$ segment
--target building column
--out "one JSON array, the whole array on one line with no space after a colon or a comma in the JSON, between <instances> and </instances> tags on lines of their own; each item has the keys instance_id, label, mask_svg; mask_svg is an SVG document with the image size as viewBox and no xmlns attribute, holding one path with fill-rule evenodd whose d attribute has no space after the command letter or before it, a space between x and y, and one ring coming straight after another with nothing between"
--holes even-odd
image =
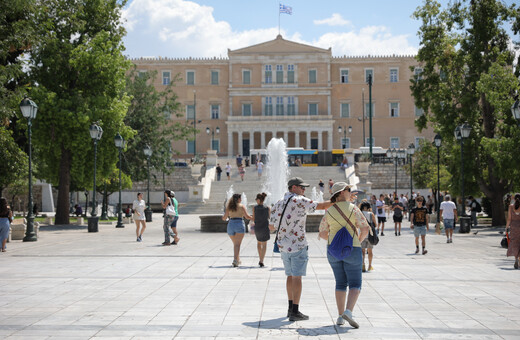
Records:
<instances>
[{"instance_id":1,"label":"building column","mask_svg":"<svg viewBox=\"0 0 520 340\"><path fill-rule=\"evenodd\" d=\"M288 141L288 132L286 131L284 131L284 135L283 136L284 142L285 142L287 147L289 146Z\"/></svg>"},{"instance_id":2,"label":"building column","mask_svg":"<svg viewBox=\"0 0 520 340\"><path fill-rule=\"evenodd\" d=\"M295 132L295 147L300 147L300 143L299 136L300 132L301 131L297 130Z\"/></svg>"},{"instance_id":3,"label":"building column","mask_svg":"<svg viewBox=\"0 0 520 340\"><path fill-rule=\"evenodd\" d=\"M249 133L250 145L250 149L255 149L254 135L254 131L250 131Z\"/></svg>"},{"instance_id":4,"label":"building column","mask_svg":"<svg viewBox=\"0 0 520 340\"><path fill-rule=\"evenodd\" d=\"M310 149L311 147L311 131L307 130L306 133L307 139L306 137L307 141L307 145L306 149Z\"/></svg>"},{"instance_id":5,"label":"building column","mask_svg":"<svg viewBox=\"0 0 520 340\"><path fill-rule=\"evenodd\" d=\"M319 130L318 133L318 150L321 151L323 150L323 142L322 144L323 131Z\"/></svg>"},{"instance_id":6,"label":"building column","mask_svg":"<svg viewBox=\"0 0 520 340\"><path fill-rule=\"evenodd\" d=\"M261 149L265 149L266 148L265 141L265 136L266 132L265 130L261 130L260 133L260 143Z\"/></svg>"},{"instance_id":7,"label":"building column","mask_svg":"<svg viewBox=\"0 0 520 340\"><path fill-rule=\"evenodd\" d=\"M328 146L327 150L332 150L333 148L333 129L329 129L328 132Z\"/></svg>"},{"instance_id":8,"label":"building column","mask_svg":"<svg viewBox=\"0 0 520 340\"><path fill-rule=\"evenodd\" d=\"M233 156L233 132L232 130L228 130L228 157Z\"/></svg>"},{"instance_id":9,"label":"building column","mask_svg":"<svg viewBox=\"0 0 520 340\"><path fill-rule=\"evenodd\" d=\"M238 131L238 150L237 154L238 154L242 155L243 147L243 131Z\"/></svg>"}]
</instances>

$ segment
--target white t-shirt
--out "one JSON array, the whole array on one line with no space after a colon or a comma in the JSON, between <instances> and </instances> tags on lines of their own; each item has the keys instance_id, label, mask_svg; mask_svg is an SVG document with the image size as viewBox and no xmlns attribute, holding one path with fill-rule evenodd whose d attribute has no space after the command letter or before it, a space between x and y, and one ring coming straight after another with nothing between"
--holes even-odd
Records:
<instances>
[{"instance_id":1,"label":"white t-shirt","mask_svg":"<svg viewBox=\"0 0 520 340\"><path fill-rule=\"evenodd\" d=\"M263 164L264 166L263 161L262 163L261 161L257 163L257 168L258 172L262 172L263 168Z\"/></svg>"},{"instance_id":2,"label":"white t-shirt","mask_svg":"<svg viewBox=\"0 0 520 340\"><path fill-rule=\"evenodd\" d=\"M228 174L229 173L231 172L231 167L228 163L228 165L226 165L225 170Z\"/></svg>"},{"instance_id":3,"label":"white t-shirt","mask_svg":"<svg viewBox=\"0 0 520 340\"><path fill-rule=\"evenodd\" d=\"M443 201L440 206L440 210L442 211L442 218L445 219L453 219L455 218L454 213L455 208L456 210L456 206L454 202L450 201Z\"/></svg>"},{"instance_id":4,"label":"white t-shirt","mask_svg":"<svg viewBox=\"0 0 520 340\"><path fill-rule=\"evenodd\" d=\"M384 201L377 200L376 203L376 216L381 217L386 217L385 211L384 209L384 205L385 205Z\"/></svg>"},{"instance_id":5,"label":"white t-shirt","mask_svg":"<svg viewBox=\"0 0 520 340\"><path fill-rule=\"evenodd\" d=\"M145 215L144 211L146 207L146 204L144 200L139 200L141 201L135 200L133 202L133 206L134 212L138 212L139 212L140 216L136 213L134 215L134 219L137 220L145 220Z\"/></svg>"}]
</instances>

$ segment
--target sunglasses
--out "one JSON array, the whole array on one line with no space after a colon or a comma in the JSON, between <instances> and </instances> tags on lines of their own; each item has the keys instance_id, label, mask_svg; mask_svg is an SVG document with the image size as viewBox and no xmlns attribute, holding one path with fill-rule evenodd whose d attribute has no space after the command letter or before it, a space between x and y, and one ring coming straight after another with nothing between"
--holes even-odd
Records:
<instances>
[{"instance_id":1,"label":"sunglasses","mask_svg":"<svg viewBox=\"0 0 520 340\"><path fill-rule=\"evenodd\" d=\"M307 189L305 188L307 187L299 185L297 186L303 190Z\"/></svg>"}]
</instances>

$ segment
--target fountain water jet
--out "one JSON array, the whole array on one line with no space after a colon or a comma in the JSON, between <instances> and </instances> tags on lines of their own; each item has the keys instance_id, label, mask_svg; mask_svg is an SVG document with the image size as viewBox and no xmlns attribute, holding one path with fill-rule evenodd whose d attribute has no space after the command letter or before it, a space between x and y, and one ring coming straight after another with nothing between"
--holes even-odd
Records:
<instances>
[{"instance_id":1,"label":"fountain water jet","mask_svg":"<svg viewBox=\"0 0 520 340\"><path fill-rule=\"evenodd\" d=\"M287 189L287 183L290 173L288 165L288 158L286 149L286 145L283 139L274 138L268 143L267 152L266 176L266 180L263 186L263 191L267 193L266 204L271 205L282 199Z\"/></svg>"}]
</instances>

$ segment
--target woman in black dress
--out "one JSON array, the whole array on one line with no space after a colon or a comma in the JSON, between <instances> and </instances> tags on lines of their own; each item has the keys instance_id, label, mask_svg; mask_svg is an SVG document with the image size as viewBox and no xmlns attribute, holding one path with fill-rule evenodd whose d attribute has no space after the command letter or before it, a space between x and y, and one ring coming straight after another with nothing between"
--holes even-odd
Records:
<instances>
[{"instance_id":1,"label":"woman in black dress","mask_svg":"<svg viewBox=\"0 0 520 340\"><path fill-rule=\"evenodd\" d=\"M257 246L259 257L259 266L264 268L264 258L265 258L267 242L270 238L269 224L270 208L263 205L265 199L267 195L266 193L260 193L262 194L257 194L256 199L257 205L253 208L253 212L252 216L255 224L254 227L255 233L257 240Z\"/></svg>"}]
</instances>

